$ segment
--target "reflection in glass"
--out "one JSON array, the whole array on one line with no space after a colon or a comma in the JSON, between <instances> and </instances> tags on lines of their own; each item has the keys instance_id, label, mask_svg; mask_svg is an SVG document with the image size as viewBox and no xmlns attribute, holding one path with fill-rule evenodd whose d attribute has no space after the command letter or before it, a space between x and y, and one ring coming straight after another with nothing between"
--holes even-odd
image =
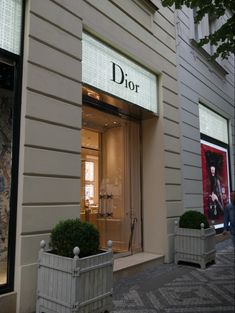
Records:
<instances>
[{"instance_id":1,"label":"reflection in glass","mask_svg":"<svg viewBox=\"0 0 235 313\"><path fill-rule=\"evenodd\" d=\"M91 197L92 198L94 198L94 185L90 184L86 184L85 187L85 199L90 201L89 203L91 203Z\"/></svg>"},{"instance_id":2,"label":"reflection in glass","mask_svg":"<svg viewBox=\"0 0 235 313\"><path fill-rule=\"evenodd\" d=\"M85 164L85 180L88 181L93 181L94 179L94 162L86 161Z\"/></svg>"},{"instance_id":3,"label":"reflection in glass","mask_svg":"<svg viewBox=\"0 0 235 313\"><path fill-rule=\"evenodd\" d=\"M0 63L0 285L7 283L7 271L8 245L9 223L10 203L11 181L11 168L12 160L11 162L12 146L12 119L13 97L14 67L10 66L2 63Z\"/></svg>"}]
</instances>

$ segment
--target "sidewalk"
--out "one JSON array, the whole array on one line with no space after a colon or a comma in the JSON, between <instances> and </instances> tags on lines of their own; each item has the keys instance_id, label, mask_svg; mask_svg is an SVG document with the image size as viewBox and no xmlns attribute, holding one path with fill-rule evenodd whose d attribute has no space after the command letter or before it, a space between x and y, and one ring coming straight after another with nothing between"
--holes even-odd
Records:
<instances>
[{"instance_id":1,"label":"sidewalk","mask_svg":"<svg viewBox=\"0 0 235 313\"><path fill-rule=\"evenodd\" d=\"M235 283L234 270L235 264L234 251L230 239L217 243L216 263L208 267L204 270L193 266L186 265L162 264L128 278L123 278L115 282L113 300L114 306L113 313L198 313L210 312L213 313L235 313Z\"/></svg>"}]
</instances>

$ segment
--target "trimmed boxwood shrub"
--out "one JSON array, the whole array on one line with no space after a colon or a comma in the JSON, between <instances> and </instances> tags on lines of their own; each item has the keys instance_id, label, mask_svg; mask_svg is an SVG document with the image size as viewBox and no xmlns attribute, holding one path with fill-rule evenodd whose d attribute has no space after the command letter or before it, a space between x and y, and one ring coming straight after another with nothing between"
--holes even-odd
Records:
<instances>
[{"instance_id":1,"label":"trimmed boxwood shrub","mask_svg":"<svg viewBox=\"0 0 235 313\"><path fill-rule=\"evenodd\" d=\"M50 240L50 245L54 253L63 256L69 257L73 257L73 251L74 247L78 246L80 250L79 257L83 257L93 255L99 253L99 233L97 229L91 223L84 222L79 219L66 219L68 220L61 221L53 228L51 233Z\"/></svg>"},{"instance_id":2,"label":"trimmed boxwood shrub","mask_svg":"<svg viewBox=\"0 0 235 313\"><path fill-rule=\"evenodd\" d=\"M204 228L209 228L209 224L207 219L205 215L200 212L191 210L186 212L180 217L179 223L179 227L183 228L200 229L201 229L201 223L204 223Z\"/></svg>"}]
</instances>

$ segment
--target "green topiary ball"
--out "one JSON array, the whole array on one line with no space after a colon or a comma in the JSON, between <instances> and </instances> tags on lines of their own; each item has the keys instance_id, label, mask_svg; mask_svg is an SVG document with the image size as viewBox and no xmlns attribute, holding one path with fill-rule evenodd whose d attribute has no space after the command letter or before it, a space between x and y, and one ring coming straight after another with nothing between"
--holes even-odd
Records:
<instances>
[{"instance_id":1,"label":"green topiary ball","mask_svg":"<svg viewBox=\"0 0 235 313\"><path fill-rule=\"evenodd\" d=\"M97 229L91 224L84 222L79 219L68 219L58 223L52 230L50 238L50 245L53 250L59 255L69 257L74 257L73 251L74 247L78 246L80 250L79 257L83 257L93 255L99 252L99 233Z\"/></svg>"},{"instance_id":2,"label":"green topiary ball","mask_svg":"<svg viewBox=\"0 0 235 313\"><path fill-rule=\"evenodd\" d=\"M207 219L205 215L200 212L191 210L186 212L180 217L179 223L179 227L183 228L200 229L201 229L201 223L204 223L204 228L209 228L209 224Z\"/></svg>"}]
</instances>

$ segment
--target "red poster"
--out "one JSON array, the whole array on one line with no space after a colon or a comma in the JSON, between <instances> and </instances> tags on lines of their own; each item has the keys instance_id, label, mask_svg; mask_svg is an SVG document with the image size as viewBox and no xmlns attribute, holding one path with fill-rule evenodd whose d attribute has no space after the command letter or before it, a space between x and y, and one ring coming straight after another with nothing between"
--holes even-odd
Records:
<instances>
[{"instance_id":1,"label":"red poster","mask_svg":"<svg viewBox=\"0 0 235 313\"><path fill-rule=\"evenodd\" d=\"M221 147L202 140L201 141L201 149L202 167L203 189L203 193L204 213L207 217L211 224L213 221L215 225L223 223L223 216L224 208L227 204L229 199L229 186L228 163L228 156L227 149Z\"/></svg>"}]
</instances>

